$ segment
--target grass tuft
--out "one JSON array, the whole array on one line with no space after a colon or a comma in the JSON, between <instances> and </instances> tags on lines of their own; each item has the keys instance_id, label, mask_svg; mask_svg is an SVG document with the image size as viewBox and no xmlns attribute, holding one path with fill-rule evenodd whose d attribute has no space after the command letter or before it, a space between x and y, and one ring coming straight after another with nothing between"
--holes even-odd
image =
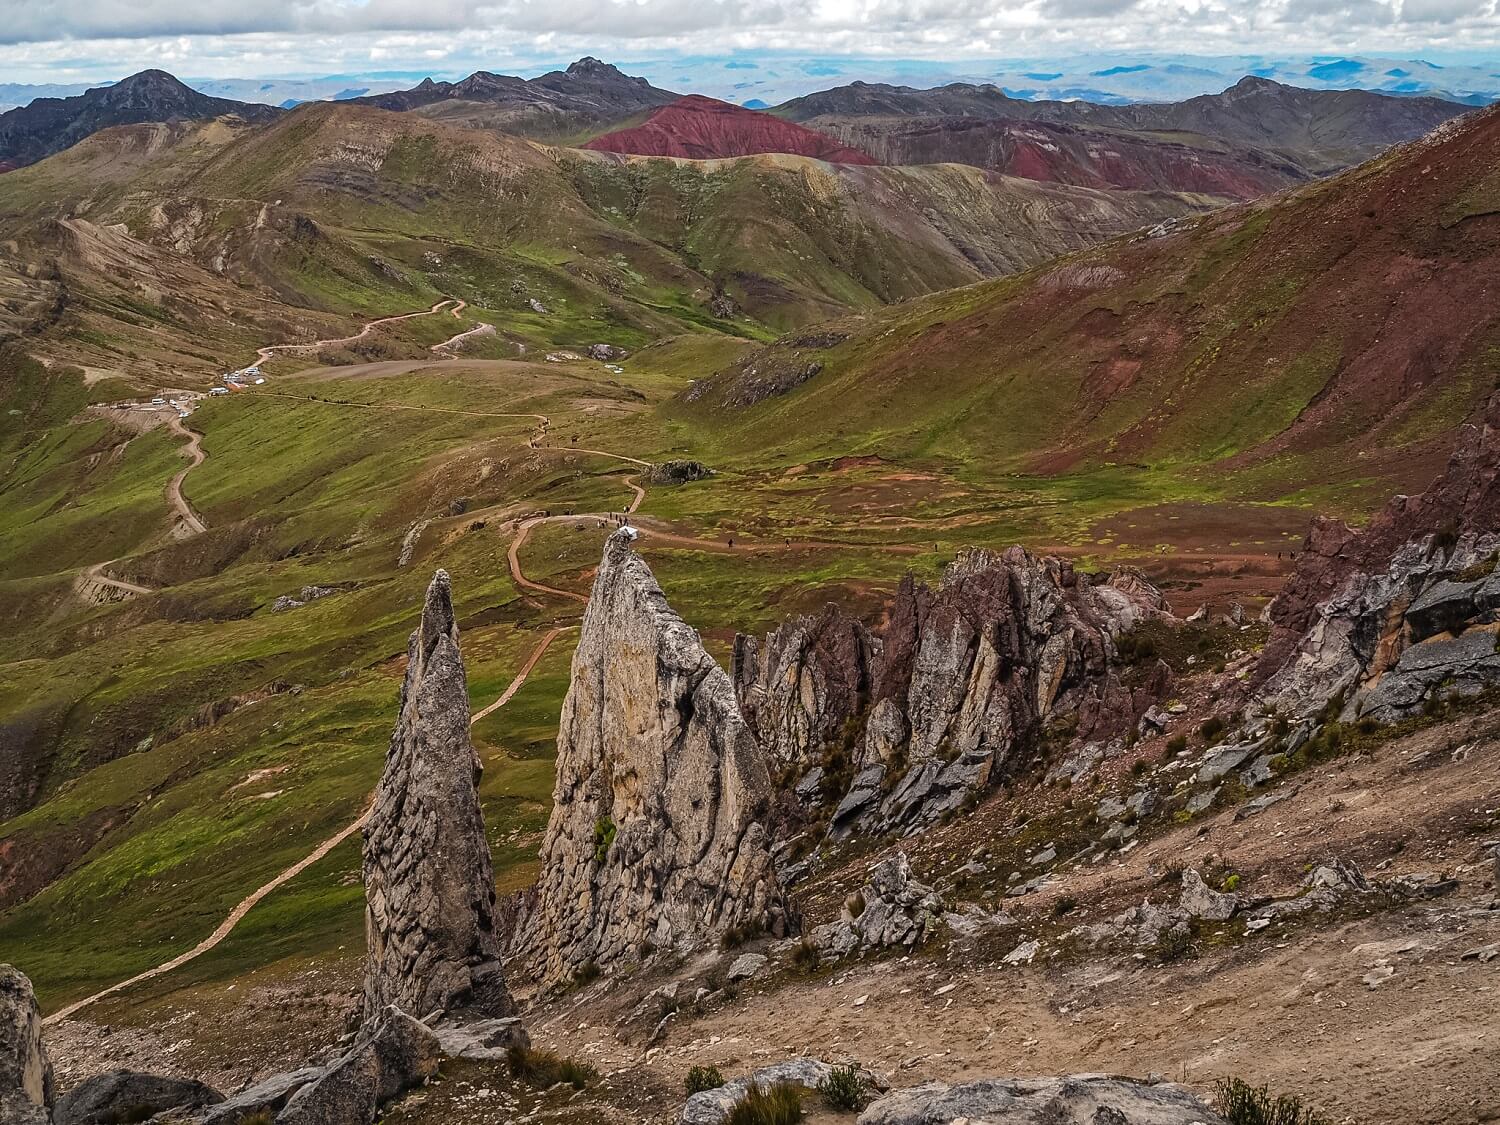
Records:
<instances>
[{"instance_id":1,"label":"grass tuft","mask_svg":"<svg viewBox=\"0 0 1500 1125\"><path fill-rule=\"evenodd\" d=\"M1238 1077L1219 1081L1216 1097L1217 1108L1230 1125L1332 1125L1331 1120L1304 1104L1293 1095L1283 1095L1273 1098L1266 1086L1253 1087Z\"/></svg>"},{"instance_id":2,"label":"grass tuft","mask_svg":"<svg viewBox=\"0 0 1500 1125\"><path fill-rule=\"evenodd\" d=\"M868 1100L866 1084L856 1065L850 1064L843 1066L834 1066L818 1087L819 1092L830 1105L838 1109L856 1111L863 1109Z\"/></svg>"},{"instance_id":3,"label":"grass tuft","mask_svg":"<svg viewBox=\"0 0 1500 1125\"><path fill-rule=\"evenodd\" d=\"M722 1087L725 1083L722 1073L714 1066L695 1066L691 1067L685 1079L685 1085L686 1091L689 1096L703 1091Z\"/></svg>"},{"instance_id":4,"label":"grass tuft","mask_svg":"<svg viewBox=\"0 0 1500 1125\"><path fill-rule=\"evenodd\" d=\"M735 1105L730 1110L725 1119L725 1125L795 1125L800 1120L803 1088L792 1083L780 1083L767 1087L752 1085Z\"/></svg>"},{"instance_id":5,"label":"grass tuft","mask_svg":"<svg viewBox=\"0 0 1500 1125\"><path fill-rule=\"evenodd\" d=\"M507 1062L511 1076L541 1089L548 1089L559 1084L567 1084L579 1091L598 1080L599 1074L593 1067L570 1058L565 1058L550 1050L513 1044L507 1051Z\"/></svg>"}]
</instances>

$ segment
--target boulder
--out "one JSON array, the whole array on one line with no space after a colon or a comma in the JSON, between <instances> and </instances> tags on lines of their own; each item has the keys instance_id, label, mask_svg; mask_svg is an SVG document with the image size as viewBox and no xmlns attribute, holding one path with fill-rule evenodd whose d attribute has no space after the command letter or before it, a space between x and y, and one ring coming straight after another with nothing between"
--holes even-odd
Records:
<instances>
[{"instance_id":1,"label":"boulder","mask_svg":"<svg viewBox=\"0 0 1500 1125\"><path fill-rule=\"evenodd\" d=\"M624 527L608 539L587 606L560 722L553 810L543 839L541 875L517 931L517 944L544 986L567 980L588 964L602 969L639 956L643 947L682 949L715 940L730 928L786 934L793 922L774 871L767 820L773 790L765 757L740 713L729 678L707 653L698 635L672 609L646 563L633 549L634 531Z\"/></svg>"},{"instance_id":2,"label":"boulder","mask_svg":"<svg viewBox=\"0 0 1500 1125\"><path fill-rule=\"evenodd\" d=\"M155 1075L120 1069L89 1078L59 1098L54 1113L54 1125L114 1125L119 1122L142 1121L156 1114L171 1110L193 1111L220 1103L225 1099L220 1092L196 1080Z\"/></svg>"},{"instance_id":3,"label":"boulder","mask_svg":"<svg viewBox=\"0 0 1500 1125\"><path fill-rule=\"evenodd\" d=\"M1189 868L1183 871L1178 907L1191 917L1212 921L1226 921L1234 914L1240 902L1235 894L1217 892L1206 884L1197 870Z\"/></svg>"},{"instance_id":4,"label":"boulder","mask_svg":"<svg viewBox=\"0 0 1500 1125\"><path fill-rule=\"evenodd\" d=\"M847 901L838 920L816 929L810 938L824 955L837 958L866 950L915 947L931 935L945 913L942 900L933 889L913 878L908 858L904 852L897 852L870 869L866 885Z\"/></svg>"},{"instance_id":5,"label":"boulder","mask_svg":"<svg viewBox=\"0 0 1500 1125\"><path fill-rule=\"evenodd\" d=\"M706 479L713 476L713 471L701 462L687 459L676 459L654 464L648 469L645 475L647 483L668 486L679 485Z\"/></svg>"},{"instance_id":6,"label":"boulder","mask_svg":"<svg viewBox=\"0 0 1500 1125\"><path fill-rule=\"evenodd\" d=\"M209 1108L195 1118L198 1125L239 1125L243 1122L265 1117L273 1118L299 1089L319 1078L324 1071L316 1067L306 1067L295 1071L275 1074L236 1093Z\"/></svg>"},{"instance_id":7,"label":"boulder","mask_svg":"<svg viewBox=\"0 0 1500 1125\"><path fill-rule=\"evenodd\" d=\"M310 1082L298 1088L275 1118L276 1125L368 1125L376 1119L379 1108L406 1090L435 1076L444 1053L435 1032L393 1005L381 1011L368 1021L353 1045Z\"/></svg>"},{"instance_id":8,"label":"boulder","mask_svg":"<svg viewBox=\"0 0 1500 1125\"><path fill-rule=\"evenodd\" d=\"M46 1125L55 1099L53 1071L42 1041L41 1020L30 979L11 965L0 963L0 1120L10 1125Z\"/></svg>"},{"instance_id":9,"label":"boulder","mask_svg":"<svg viewBox=\"0 0 1500 1125\"><path fill-rule=\"evenodd\" d=\"M1055 1078L989 1079L954 1085L932 1083L892 1092L870 1105L859 1117L857 1125L944 1125L965 1120L986 1125L1224 1125L1223 1120L1187 1088L1170 1083L1148 1084L1105 1075L1086 1074Z\"/></svg>"},{"instance_id":10,"label":"boulder","mask_svg":"<svg viewBox=\"0 0 1500 1125\"><path fill-rule=\"evenodd\" d=\"M439 569L428 588L419 627L410 638L397 724L387 751L385 768L364 833L363 873L366 892L367 952L362 1013L366 1020L391 1005L424 1015L437 1010L461 1010L479 1016L504 1017L515 1011L501 965L492 861L476 790L481 766L469 738L468 693L448 575Z\"/></svg>"}]
</instances>

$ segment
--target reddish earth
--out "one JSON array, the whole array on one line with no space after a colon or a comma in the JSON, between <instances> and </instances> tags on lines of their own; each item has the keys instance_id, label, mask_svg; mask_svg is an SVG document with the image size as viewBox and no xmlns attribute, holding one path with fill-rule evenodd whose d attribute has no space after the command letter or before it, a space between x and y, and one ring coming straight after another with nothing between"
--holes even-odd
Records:
<instances>
[{"instance_id":1,"label":"reddish earth","mask_svg":"<svg viewBox=\"0 0 1500 1125\"><path fill-rule=\"evenodd\" d=\"M766 153L785 153L811 157L835 163L870 165L877 163L871 156L817 132L758 111L746 109L699 95L689 95L657 110L640 126L609 133L582 146L592 150L641 155L702 159L727 158Z\"/></svg>"},{"instance_id":2,"label":"reddish earth","mask_svg":"<svg viewBox=\"0 0 1500 1125\"><path fill-rule=\"evenodd\" d=\"M1149 136L1055 123L1007 119L990 120L956 117L904 119L889 118L820 119L816 126L833 138L872 154L879 162L894 165L958 162L1034 180L1097 188L1188 191L1244 200L1260 197L1305 179L1294 166L1277 163L1249 149L1198 147Z\"/></svg>"}]
</instances>

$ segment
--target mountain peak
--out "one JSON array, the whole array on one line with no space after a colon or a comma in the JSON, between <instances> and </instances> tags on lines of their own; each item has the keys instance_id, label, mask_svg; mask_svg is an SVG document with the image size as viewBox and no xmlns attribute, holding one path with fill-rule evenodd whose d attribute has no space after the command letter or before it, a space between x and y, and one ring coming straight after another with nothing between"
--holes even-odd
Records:
<instances>
[{"instance_id":1,"label":"mountain peak","mask_svg":"<svg viewBox=\"0 0 1500 1125\"><path fill-rule=\"evenodd\" d=\"M584 56L568 66L565 72L570 76L577 78L609 78L624 77L621 71L613 65L592 56Z\"/></svg>"}]
</instances>

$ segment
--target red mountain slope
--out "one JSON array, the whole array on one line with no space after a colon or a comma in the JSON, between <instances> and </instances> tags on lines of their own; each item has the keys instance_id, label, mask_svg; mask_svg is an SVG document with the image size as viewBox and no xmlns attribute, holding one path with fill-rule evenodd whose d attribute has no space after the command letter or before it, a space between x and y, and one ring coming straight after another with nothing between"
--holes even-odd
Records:
<instances>
[{"instance_id":1,"label":"red mountain slope","mask_svg":"<svg viewBox=\"0 0 1500 1125\"><path fill-rule=\"evenodd\" d=\"M583 146L588 149L629 154L702 159L726 158L766 153L784 153L807 156L833 163L871 165L877 162L869 155L824 135L764 113L743 108L698 95L688 95L655 111L642 125L597 137Z\"/></svg>"}]
</instances>

